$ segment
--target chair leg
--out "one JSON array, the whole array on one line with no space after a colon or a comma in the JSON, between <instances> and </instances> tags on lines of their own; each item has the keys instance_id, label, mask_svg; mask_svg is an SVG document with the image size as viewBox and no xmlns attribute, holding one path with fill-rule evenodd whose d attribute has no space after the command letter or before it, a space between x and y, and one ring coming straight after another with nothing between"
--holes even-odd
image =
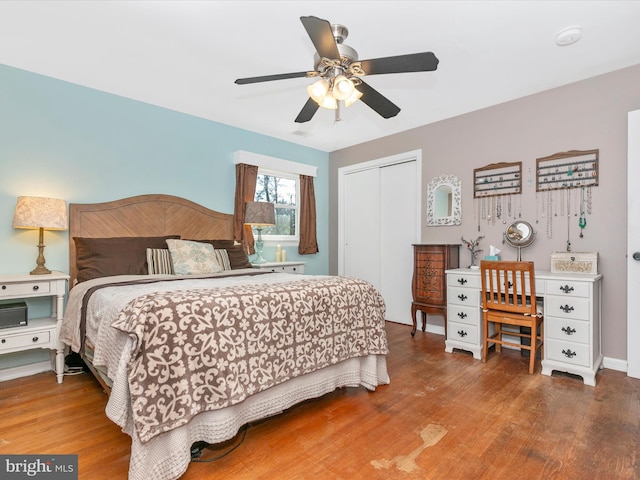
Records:
<instances>
[{"instance_id":1,"label":"chair leg","mask_svg":"<svg viewBox=\"0 0 640 480\"><path fill-rule=\"evenodd\" d=\"M486 315L487 314L483 314L483 339L482 350L481 361L486 363L487 361L488 347L488 321Z\"/></svg>"},{"instance_id":2,"label":"chair leg","mask_svg":"<svg viewBox=\"0 0 640 480\"><path fill-rule=\"evenodd\" d=\"M537 331L537 323L533 321L530 331L530 344L531 348L530 353L529 370L529 374L534 374L536 356L538 336Z\"/></svg>"}]
</instances>

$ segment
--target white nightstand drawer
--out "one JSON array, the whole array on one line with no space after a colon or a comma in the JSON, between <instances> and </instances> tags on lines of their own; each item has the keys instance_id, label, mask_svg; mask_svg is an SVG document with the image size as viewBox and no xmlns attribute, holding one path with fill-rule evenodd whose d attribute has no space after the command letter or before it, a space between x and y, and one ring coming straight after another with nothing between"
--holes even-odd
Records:
<instances>
[{"instance_id":1,"label":"white nightstand drawer","mask_svg":"<svg viewBox=\"0 0 640 480\"><path fill-rule=\"evenodd\" d=\"M47 330L43 331L38 331L29 333L9 335L3 336L0 332L0 353L18 348L19 349L26 347L36 347L40 345L46 345L50 343L51 339L51 332Z\"/></svg>"},{"instance_id":2,"label":"white nightstand drawer","mask_svg":"<svg viewBox=\"0 0 640 480\"><path fill-rule=\"evenodd\" d=\"M27 296L35 296L43 294L48 294L50 291L50 282L46 281L32 281L34 282L12 283L0 283L0 298L13 298Z\"/></svg>"}]
</instances>

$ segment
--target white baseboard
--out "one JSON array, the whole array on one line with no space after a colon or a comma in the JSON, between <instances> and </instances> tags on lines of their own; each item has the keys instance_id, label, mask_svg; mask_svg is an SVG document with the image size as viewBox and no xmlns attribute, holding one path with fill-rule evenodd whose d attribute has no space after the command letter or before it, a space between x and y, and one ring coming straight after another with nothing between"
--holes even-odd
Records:
<instances>
[{"instance_id":1,"label":"white baseboard","mask_svg":"<svg viewBox=\"0 0 640 480\"><path fill-rule=\"evenodd\" d=\"M52 371L52 366L50 361L43 361L34 363L1 369L0 372L0 382L36 374L49 371Z\"/></svg>"},{"instance_id":2,"label":"white baseboard","mask_svg":"<svg viewBox=\"0 0 640 480\"><path fill-rule=\"evenodd\" d=\"M608 357L603 357L602 367L604 368L611 369L624 372L628 372L628 364L626 360L616 359Z\"/></svg>"}]
</instances>

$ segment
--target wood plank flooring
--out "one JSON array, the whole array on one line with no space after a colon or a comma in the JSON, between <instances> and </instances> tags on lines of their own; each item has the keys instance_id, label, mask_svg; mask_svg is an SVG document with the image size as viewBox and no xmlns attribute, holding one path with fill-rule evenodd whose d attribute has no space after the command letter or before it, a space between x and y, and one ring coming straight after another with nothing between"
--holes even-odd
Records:
<instances>
[{"instance_id":1,"label":"wood plank flooring","mask_svg":"<svg viewBox=\"0 0 640 480\"><path fill-rule=\"evenodd\" d=\"M412 339L409 326L387 323L391 351L387 362L392 383L371 393L362 388L344 389L298 406L278 416L250 426L244 442L228 456L212 463L191 463L183 480L225 479L331 479L421 479L640 479L640 380L629 378L624 373L605 369L598 374L596 387L585 386L579 378L561 374L547 376L528 374L526 359L513 350L493 355L485 365L465 353L445 354L443 337L418 331ZM79 453L79 478L89 480L126 479L130 441L104 414L106 396L91 375L67 376L62 385L58 385L52 372L0 383L0 453ZM225 451L204 449L202 460L210 459Z\"/></svg>"}]
</instances>

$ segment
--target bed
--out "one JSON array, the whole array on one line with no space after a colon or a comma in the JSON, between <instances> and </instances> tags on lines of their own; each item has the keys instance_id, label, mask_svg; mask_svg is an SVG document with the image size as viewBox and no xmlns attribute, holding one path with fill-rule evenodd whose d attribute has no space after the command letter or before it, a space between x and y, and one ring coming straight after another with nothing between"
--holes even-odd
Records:
<instances>
[{"instance_id":1,"label":"bed","mask_svg":"<svg viewBox=\"0 0 640 480\"><path fill-rule=\"evenodd\" d=\"M302 401L318 397L342 387L364 387L371 390L390 382L386 366L387 342L384 327L385 305L379 293L366 281L345 277L275 273L252 269L244 251L233 242L233 216L211 210L182 198L166 195L143 195L110 202L91 204L70 204L70 294L61 330L61 340L83 356L90 369L109 393L106 414L132 438L129 479L177 479L189 468L191 446L196 442L219 443L234 437L245 424L277 414Z\"/></svg>"}]
</instances>

